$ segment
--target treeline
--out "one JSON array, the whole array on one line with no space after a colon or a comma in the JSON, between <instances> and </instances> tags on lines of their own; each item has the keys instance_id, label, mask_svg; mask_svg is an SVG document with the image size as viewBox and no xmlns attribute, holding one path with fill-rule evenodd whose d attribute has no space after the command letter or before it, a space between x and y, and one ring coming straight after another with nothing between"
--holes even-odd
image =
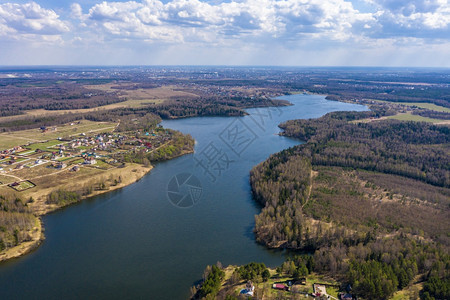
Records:
<instances>
[{"instance_id":1,"label":"treeline","mask_svg":"<svg viewBox=\"0 0 450 300\"><path fill-rule=\"evenodd\" d=\"M432 110L424 109L413 110L412 114L430 118L446 120L450 120L450 113L446 112L441 112Z\"/></svg>"},{"instance_id":2,"label":"treeline","mask_svg":"<svg viewBox=\"0 0 450 300\"><path fill-rule=\"evenodd\" d=\"M194 287L192 291L192 295L191 299L204 299L211 300L216 299L216 296L220 289L222 281L225 277L225 273L222 269L220 263L218 263L219 266L215 265L211 266L207 266L204 272L203 277L203 281L198 289Z\"/></svg>"},{"instance_id":3,"label":"treeline","mask_svg":"<svg viewBox=\"0 0 450 300\"><path fill-rule=\"evenodd\" d=\"M329 72L316 72L313 76L293 79L286 83L286 86L294 90L306 90L312 93L327 95L335 100L374 99L393 102L423 102L430 103L450 108L450 98L448 91L447 83L442 82L443 77L437 76L423 76L432 74L416 73L403 77L406 82L424 82L425 78L431 83L441 82L445 84L439 85L429 85L418 88L403 84L400 78L395 76L388 79L388 74L383 74L383 81L370 75L356 72L352 74L343 72L332 74Z\"/></svg>"},{"instance_id":4,"label":"treeline","mask_svg":"<svg viewBox=\"0 0 450 300\"><path fill-rule=\"evenodd\" d=\"M38 128L42 126L50 126L66 124L68 123L85 119L85 120L103 122L120 122L117 131L129 131L142 128L146 129L151 128L161 121L161 118L155 114L149 113L147 109L129 108L117 108L119 109L93 111L86 113L67 113L55 115L27 116L11 120L0 122L0 132L6 132L24 130Z\"/></svg>"},{"instance_id":5,"label":"treeline","mask_svg":"<svg viewBox=\"0 0 450 300\"><path fill-rule=\"evenodd\" d=\"M169 129L164 129L169 134L168 140L161 146L148 152L143 149L141 151L122 153L115 154L114 157L117 161L122 162L130 162L142 164L148 166L150 165L150 162L156 162L161 161L168 160L193 151L195 142L191 135L181 133L181 132Z\"/></svg>"},{"instance_id":6,"label":"treeline","mask_svg":"<svg viewBox=\"0 0 450 300\"><path fill-rule=\"evenodd\" d=\"M26 202L13 192L9 193L3 193L0 196L0 252L12 247L19 245L21 243L31 240L31 237L29 232L35 225L37 221L36 217L31 213L27 205L28 201L34 201L30 199Z\"/></svg>"},{"instance_id":7,"label":"treeline","mask_svg":"<svg viewBox=\"0 0 450 300\"><path fill-rule=\"evenodd\" d=\"M97 180L87 183L80 187L75 190L68 190L63 188L52 191L47 197L46 204L53 204L59 207L67 206L67 205L78 202L84 197L90 196L94 191L108 190L110 187L115 186L122 182L122 177L119 175L111 175L107 178L101 178Z\"/></svg>"},{"instance_id":8,"label":"treeline","mask_svg":"<svg viewBox=\"0 0 450 300\"><path fill-rule=\"evenodd\" d=\"M420 275L426 286L432 277L443 281L448 276L450 260L444 249L431 243L411 239L404 236L396 236L398 237L371 239L353 246L348 246L337 243L329 247L322 248L315 252L314 257L315 265L314 269L318 272L328 272L337 276L344 274L346 279L353 288L353 293L368 299L389 299L395 291L400 290L408 286L416 276ZM436 299L447 299L450 295L447 290L446 297L439 298L435 292L429 293L430 297L436 297ZM441 275L432 275L437 273Z\"/></svg>"},{"instance_id":9,"label":"treeline","mask_svg":"<svg viewBox=\"0 0 450 300\"><path fill-rule=\"evenodd\" d=\"M373 239L353 245L345 245L337 242L330 246L319 249L313 254L294 255L287 258L276 270L278 277L290 276L294 282L306 277L313 272L330 275L340 281L340 291L349 290L351 294L364 299L382 300L391 298L396 291L401 290L409 286L414 282L423 282L423 290L411 289L407 295L411 299L449 299L450 295L449 283L450 277L450 257L443 248L430 243L401 236ZM235 274L250 269L249 266L258 266L264 264L252 263L236 269ZM273 298L268 295L268 300Z\"/></svg>"},{"instance_id":10,"label":"treeline","mask_svg":"<svg viewBox=\"0 0 450 300\"><path fill-rule=\"evenodd\" d=\"M313 255L304 254L302 255L296 255L288 257L286 261L280 266L276 268L277 276L285 275L292 276L295 281L299 280L305 277L316 270L315 267L315 260Z\"/></svg>"},{"instance_id":11,"label":"treeline","mask_svg":"<svg viewBox=\"0 0 450 300\"><path fill-rule=\"evenodd\" d=\"M251 263L241 266L235 269L234 274L232 274L232 279L234 283L240 280L249 281L247 280L259 282L263 281L263 282L267 281L270 277L270 272L264 263L251 262Z\"/></svg>"},{"instance_id":12,"label":"treeline","mask_svg":"<svg viewBox=\"0 0 450 300\"><path fill-rule=\"evenodd\" d=\"M183 134L180 132L171 130L171 140L168 144L161 147L151 152L147 157L151 162L162 161L171 159L179 156L185 153L193 151L195 142L191 135L187 134Z\"/></svg>"},{"instance_id":13,"label":"treeline","mask_svg":"<svg viewBox=\"0 0 450 300\"><path fill-rule=\"evenodd\" d=\"M98 90L85 89L82 85L70 81L56 83L52 81L37 81L33 80L23 81L23 78L21 83L13 81L3 87L0 97L0 106L1 116L6 116L22 114L23 111L35 109L58 110L83 109L97 107L120 102L125 101L125 98L121 98L115 93L109 93Z\"/></svg>"},{"instance_id":14,"label":"treeline","mask_svg":"<svg viewBox=\"0 0 450 300\"><path fill-rule=\"evenodd\" d=\"M280 247L296 248L304 245L304 236L310 234L310 230L304 224L302 209L302 205L305 203L310 185L311 167L309 160L300 156L290 157L286 151L273 156L269 159L251 170L250 179L253 194L255 199L264 206L260 214L255 217L255 232L257 240L271 247Z\"/></svg>"},{"instance_id":15,"label":"treeline","mask_svg":"<svg viewBox=\"0 0 450 300\"><path fill-rule=\"evenodd\" d=\"M0 122L0 132L6 132L38 128L42 126L51 126L64 124L84 119L93 121L116 122L120 120L119 131L127 131L145 128L149 128L160 122L162 117L164 119L179 118L201 116L241 116L247 114L241 109L247 107L270 106L284 106L290 104L286 101L265 99L256 100L248 98L235 100L231 99L213 98L201 98L199 99L170 100L161 104L155 104L142 107L134 108L129 107L106 110L100 110L83 113L66 113L57 115L25 116L11 120L7 120Z\"/></svg>"},{"instance_id":16,"label":"treeline","mask_svg":"<svg viewBox=\"0 0 450 300\"><path fill-rule=\"evenodd\" d=\"M422 181L439 186L450 187L450 179L448 175L450 168L450 149L446 146L450 141L450 127L433 125L427 123L411 122L405 122L393 120L379 122L359 123L355 124L348 122L354 118L348 118L345 112L329 114L321 118L313 120L297 120L289 121L280 125L284 131L284 135L298 138L307 141L306 145L297 147L295 151L300 155L310 158L313 165L319 165L349 167L400 175Z\"/></svg>"},{"instance_id":17,"label":"treeline","mask_svg":"<svg viewBox=\"0 0 450 300\"><path fill-rule=\"evenodd\" d=\"M249 97L198 97L200 98L190 99L185 98L181 99L174 99L161 104L151 105L148 108L149 111L160 116L161 118L166 119L181 118L199 116L242 116L246 114L243 108L256 107L283 106L289 105L289 102L282 100L274 100L263 98L254 99Z\"/></svg>"}]
</instances>

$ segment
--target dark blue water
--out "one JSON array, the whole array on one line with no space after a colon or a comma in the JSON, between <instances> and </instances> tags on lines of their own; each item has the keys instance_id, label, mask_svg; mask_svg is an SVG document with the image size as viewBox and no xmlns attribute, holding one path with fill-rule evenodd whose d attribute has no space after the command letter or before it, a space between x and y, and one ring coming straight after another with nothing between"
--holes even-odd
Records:
<instances>
[{"instance_id":1,"label":"dark blue water","mask_svg":"<svg viewBox=\"0 0 450 300\"><path fill-rule=\"evenodd\" d=\"M263 262L270 266L278 266L284 259L286 252L268 250L255 243L253 233L254 215L259 213L260 207L252 201L249 183L249 171L255 165L265 160L271 154L300 143L296 140L278 136L280 122L292 119L318 117L328 112L340 110L367 110L364 106L328 101L321 96L307 95L283 96L295 105L282 108L248 109L250 115L241 118L219 117L209 117L164 121L163 125L192 135L196 140L195 154L187 155L170 161L157 164L151 172L140 181L121 190L87 200L44 217L46 240L36 251L23 257L0 265L0 299L186 299L189 294L189 287L200 278L206 265L220 261L224 264L242 264L254 261ZM168 185L177 174L186 174L196 181L188 186L182 185L183 175L177 176L179 190L173 191L174 185ZM185 199L180 203L168 197L168 188Z\"/></svg>"}]
</instances>

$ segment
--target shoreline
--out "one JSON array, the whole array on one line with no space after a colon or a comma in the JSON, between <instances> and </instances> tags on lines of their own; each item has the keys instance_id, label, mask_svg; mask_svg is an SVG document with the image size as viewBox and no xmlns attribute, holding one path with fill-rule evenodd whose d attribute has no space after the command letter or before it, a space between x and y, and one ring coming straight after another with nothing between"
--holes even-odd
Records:
<instances>
[{"instance_id":1,"label":"shoreline","mask_svg":"<svg viewBox=\"0 0 450 300\"><path fill-rule=\"evenodd\" d=\"M42 225L42 221L40 217L36 215L36 226L31 229L32 237L31 241L24 242L14 247L8 249L0 254L0 264L8 261L12 259L17 258L32 252L37 249L45 238L44 233L44 229Z\"/></svg>"},{"instance_id":2,"label":"shoreline","mask_svg":"<svg viewBox=\"0 0 450 300\"><path fill-rule=\"evenodd\" d=\"M94 197L103 194L123 188L137 182L150 172L153 168L153 166L146 167L141 165L134 164L130 164L124 168L128 169L127 175L121 182L114 186L110 186L107 190L97 190L88 195L81 197L79 201L58 206L59 205L49 205L45 203L46 197L51 191L56 190L58 186L51 188L45 190L45 195L40 197L32 206L35 209L34 214L36 218L36 224L30 231L31 241L24 242L5 251L0 253L0 264L14 258L17 258L36 250L45 239L44 231L45 229L42 223L41 217L49 213L55 212L69 206ZM98 177L106 175L102 174L88 180L94 180ZM123 172L123 168L114 170L118 170ZM106 174L108 175L112 174L112 171Z\"/></svg>"},{"instance_id":3,"label":"shoreline","mask_svg":"<svg viewBox=\"0 0 450 300\"><path fill-rule=\"evenodd\" d=\"M39 192L36 201L30 205L34 210L34 214L36 218L36 225L30 230L32 238L31 241L24 242L5 251L0 253L0 264L15 258L18 258L32 252L38 248L45 239L44 233L45 229L42 223L41 217L47 214L52 213L64 208L81 202L88 199L120 189L133 184L140 180L154 168L153 164L147 167L134 163L129 163L123 168L116 168L105 174L101 174L84 181L94 181L98 178L102 178L106 175L111 175L115 173L120 173L127 172L122 181L116 185L107 187L109 189L101 190L94 190L91 194L81 197L79 201L58 206L59 205L50 205L45 203L47 197L50 192L58 189L58 186L49 188ZM194 153L194 149L190 150L184 150L180 153L170 158L169 160L174 159L189 154ZM77 182L78 185L84 182Z\"/></svg>"}]
</instances>

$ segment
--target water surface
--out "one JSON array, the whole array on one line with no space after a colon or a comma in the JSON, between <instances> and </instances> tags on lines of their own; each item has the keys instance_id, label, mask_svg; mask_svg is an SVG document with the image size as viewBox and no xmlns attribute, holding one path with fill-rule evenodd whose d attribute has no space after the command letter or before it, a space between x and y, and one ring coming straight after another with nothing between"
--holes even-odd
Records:
<instances>
[{"instance_id":1,"label":"water surface","mask_svg":"<svg viewBox=\"0 0 450 300\"><path fill-rule=\"evenodd\" d=\"M205 266L220 261L224 264L242 264L254 261L263 262L272 267L279 265L285 258L286 252L269 250L255 242L252 230L254 223L254 215L259 213L260 207L252 200L249 182L249 171L255 165L265 160L271 154L300 143L300 141L276 135L279 131L278 123L288 120L302 118L316 118L328 112L340 110L368 110L363 106L324 100L324 96L310 95L294 95L283 97L295 105L281 108L249 109L250 115L238 118L222 117L206 117L164 121L163 126L191 134L196 139L195 154L187 155L170 161L157 164L151 172L137 183L116 191L90 199L43 217L46 240L35 252L18 259L0 264L0 299L186 299L189 294L189 288L201 275ZM168 184L173 177L181 173L193 175L201 184L201 195L192 207L182 209L170 202L167 193ZM181 188L180 193L189 192Z\"/></svg>"}]
</instances>

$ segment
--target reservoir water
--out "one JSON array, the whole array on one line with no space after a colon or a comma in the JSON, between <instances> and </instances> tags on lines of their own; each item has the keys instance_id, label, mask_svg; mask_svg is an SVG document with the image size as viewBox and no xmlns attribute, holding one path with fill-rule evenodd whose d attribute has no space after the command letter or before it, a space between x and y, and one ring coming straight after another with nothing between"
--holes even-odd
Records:
<instances>
[{"instance_id":1,"label":"reservoir water","mask_svg":"<svg viewBox=\"0 0 450 300\"><path fill-rule=\"evenodd\" d=\"M300 141L278 136L280 122L293 119L319 117L331 111L348 110L360 111L367 110L365 106L329 101L319 95L293 95L280 97L293 102L293 107L248 109L249 115L244 117L206 117L164 121L163 126L191 134L196 140L195 153L157 164L152 171L138 182L123 189L90 199L48 215L43 218L46 239L35 252L0 265L0 299L187 299L190 286L201 277L205 266L220 261L223 265L248 263L252 261L263 262L272 267L279 265L285 258L286 252L269 250L256 243L252 231L255 216L262 209L252 200L249 182L249 172L252 167L268 158L271 154L300 143Z\"/></svg>"}]
</instances>

